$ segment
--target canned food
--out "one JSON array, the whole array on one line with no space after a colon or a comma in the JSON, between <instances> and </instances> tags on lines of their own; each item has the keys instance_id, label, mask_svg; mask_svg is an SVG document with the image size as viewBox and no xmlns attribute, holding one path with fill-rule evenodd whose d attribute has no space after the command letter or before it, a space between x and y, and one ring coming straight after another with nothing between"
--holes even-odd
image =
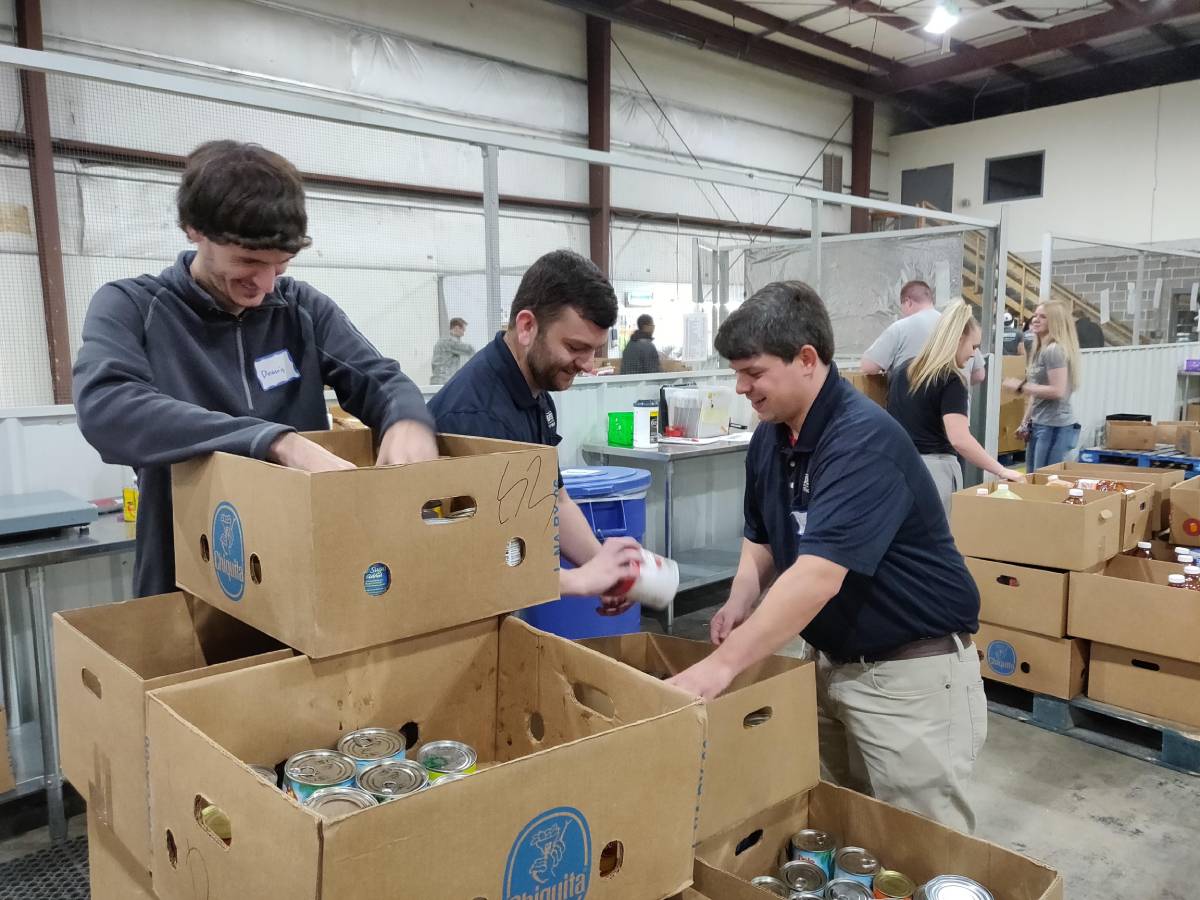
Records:
<instances>
[{"instance_id":1,"label":"canned food","mask_svg":"<svg viewBox=\"0 0 1200 900\"><path fill-rule=\"evenodd\" d=\"M797 892L793 891L789 896L789 900L825 900L825 896L824 892L811 892L807 891Z\"/></svg>"},{"instance_id":2,"label":"canned food","mask_svg":"<svg viewBox=\"0 0 1200 900\"><path fill-rule=\"evenodd\" d=\"M774 876L757 876L751 879L751 884L773 895L790 900L791 895L791 891L787 885Z\"/></svg>"},{"instance_id":3,"label":"canned food","mask_svg":"<svg viewBox=\"0 0 1200 900\"><path fill-rule=\"evenodd\" d=\"M803 829L792 836L790 843L790 858L794 860L806 859L821 867L827 878L833 875L833 859L836 848L836 840L830 833L816 829Z\"/></svg>"},{"instance_id":4,"label":"canned food","mask_svg":"<svg viewBox=\"0 0 1200 900\"><path fill-rule=\"evenodd\" d=\"M261 778L274 786L278 787L278 777L276 771L271 767L260 765L250 765L249 768Z\"/></svg>"},{"instance_id":5,"label":"canned food","mask_svg":"<svg viewBox=\"0 0 1200 900\"><path fill-rule=\"evenodd\" d=\"M873 854L863 848L857 847L843 847L835 853L835 877L840 878L847 878L862 883L868 888L872 888L875 875L880 871L880 864Z\"/></svg>"},{"instance_id":6,"label":"canned food","mask_svg":"<svg viewBox=\"0 0 1200 900\"><path fill-rule=\"evenodd\" d=\"M370 766L380 761L406 758L406 740L399 732L384 728L361 728L348 733L339 740L337 749L355 762L357 771L361 772Z\"/></svg>"},{"instance_id":7,"label":"canned food","mask_svg":"<svg viewBox=\"0 0 1200 900\"><path fill-rule=\"evenodd\" d=\"M787 862L780 868L779 878L794 892L817 892L824 888L827 878L821 867L808 860L795 860Z\"/></svg>"},{"instance_id":8,"label":"canned food","mask_svg":"<svg viewBox=\"0 0 1200 900\"><path fill-rule=\"evenodd\" d=\"M284 790L302 804L319 789L329 787L353 787L356 771L354 761L339 751L323 749L301 751L289 758L284 765Z\"/></svg>"},{"instance_id":9,"label":"canned food","mask_svg":"<svg viewBox=\"0 0 1200 900\"><path fill-rule=\"evenodd\" d=\"M913 893L916 889L916 884L907 876L897 871L883 869L876 875L873 882L874 898L878 900L912 900Z\"/></svg>"},{"instance_id":10,"label":"canned food","mask_svg":"<svg viewBox=\"0 0 1200 900\"><path fill-rule=\"evenodd\" d=\"M430 781L428 786L441 785L451 782L465 779L469 777L469 773L452 773L443 775L435 781Z\"/></svg>"},{"instance_id":11,"label":"canned food","mask_svg":"<svg viewBox=\"0 0 1200 900\"><path fill-rule=\"evenodd\" d=\"M418 752L419 761L429 772L430 781L436 781L447 774L470 774L476 772L477 755L473 748L460 742L448 740L427 742L421 746Z\"/></svg>"},{"instance_id":12,"label":"canned food","mask_svg":"<svg viewBox=\"0 0 1200 900\"><path fill-rule=\"evenodd\" d=\"M304 802L305 806L326 817L333 818L349 813L378 805L374 797L364 791L351 787L334 787L317 790Z\"/></svg>"},{"instance_id":13,"label":"canned food","mask_svg":"<svg viewBox=\"0 0 1200 900\"><path fill-rule=\"evenodd\" d=\"M225 812L213 805L207 805L200 811L200 821L203 826L227 845L231 845L232 831L230 821Z\"/></svg>"},{"instance_id":14,"label":"canned food","mask_svg":"<svg viewBox=\"0 0 1200 900\"><path fill-rule=\"evenodd\" d=\"M914 894L915 900L995 900L990 891L970 878L958 875L940 875L930 880Z\"/></svg>"},{"instance_id":15,"label":"canned food","mask_svg":"<svg viewBox=\"0 0 1200 900\"><path fill-rule=\"evenodd\" d=\"M836 878L827 883L825 896L827 900L873 900L871 890L861 882L846 878Z\"/></svg>"},{"instance_id":16,"label":"canned food","mask_svg":"<svg viewBox=\"0 0 1200 900\"><path fill-rule=\"evenodd\" d=\"M430 776L426 769L418 763L410 760L390 760L374 764L358 774L356 781L356 786L380 802L385 802L416 793L429 786Z\"/></svg>"}]
</instances>

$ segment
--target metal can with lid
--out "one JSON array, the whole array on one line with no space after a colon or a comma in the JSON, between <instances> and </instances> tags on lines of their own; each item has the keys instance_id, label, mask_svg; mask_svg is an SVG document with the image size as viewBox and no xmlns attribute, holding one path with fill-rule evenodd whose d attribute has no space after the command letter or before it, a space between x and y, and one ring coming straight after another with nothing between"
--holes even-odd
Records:
<instances>
[{"instance_id":1,"label":"metal can with lid","mask_svg":"<svg viewBox=\"0 0 1200 900\"><path fill-rule=\"evenodd\" d=\"M751 879L751 884L773 895L790 900L791 891L787 885L774 876L757 876Z\"/></svg>"},{"instance_id":2,"label":"metal can with lid","mask_svg":"<svg viewBox=\"0 0 1200 900\"><path fill-rule=\"evenodd\" d=\"M386 802L414 794L428 787L430 783L429 774L423 766L413 760L389 760L374 764L358 774L355 782L358 788L366 792L379 802Z\"/></svg>"},{"instance_id":3,"label":"metal can with lid","mask_svg":"<svg viewBox=\"0 0 1200 900\"><path fill-rule=\"evenodd\" d=\"M284 790L302 804L318 790L329 787L353 787L356 771L354 761L339 751L324 749L302 751L290 757L284 765Z\"/></svg>"},{"instance_id":4,"label":"metal can with lid","mask_svg":"<svg viewBox=\"0 0 1200 900\"><path fill-rule=\"evenodd\" d=\"M827 883L825 896L827 900L873 900L871 890L861 882L846 878L836 878Z\"/></svg>"},{"instance_id":5,"label":"metal can with lid","mask_svg":"<svg viewBox=\"0 0 1200 900\"><path fill-rule=\"evenodd\" d=\"M824 892L815 892L803 891L799 892L793 891L789 896L789 900L825 900L825 896Z\"/></svg>"},{"instance_id":6,"label":"metal can with lid","mask_svg":"<svg viewBox=\"0 0 1200 900\"><path fill-rule=\"evenodd\" d=\"M930 880L914 894L915 900L995 900L989 890L973 880L964 876L954 875L940 875Z\"/></svg>"},{"instance_id":7,"label":"metal can with lid","mask_svg":"<svg viewBox=\"0 0 1200 900\"><path fill-rule=\"evenodd\" d=\"M779 877L793 892L818 892L824 888L827 878L820 866L808 860L793 860L787 862L780 868Z\"/></svg>"},{"instance_id":8,"label":"metal can with lid","mask_svg":"<svg viewBox=\"0 0 1200 900\"><path fill-rule=\"evenodd\" d=\"M836 839L830 833L817 829L807 828L795 833L790 840L789 855L792 860L806 859L821 867L827 878L833 875L833 859L836 848Z\"/></svg>"},{"instance_id":9,"label":"metal can with lid","mask_svg":"<svg viewBox=\"0 0 1200 900\"><path fill-rule=\"evenodd\" d=\"M374 797L362 790L352 787L332 787L317 790L305 801L303 805L328 818L332 818L379 805Z\"/></svg>"},{"instance_id":10,"label":"metal can with lid","mask_svg":"<svg viewBox=\"0 0 1200 900\"><path fill-rule=\"evenodd\" d=\"M443 775L435 781L430 781L429 786L440 785L468 778L470 773L452 773Z\"/></svg>"},{"instance_id":11,"label":"metal can with lid","mask_svg":"<svg viewBox=\"0 0 1200 900\"><path fill-rule=\"evenodd\" d=\"M404 759L406 752L406 739L398 732L390 729L375 727L368 727L349 732L338 741L337 750L354 760L358 773L374 764L384 760Z\"/></svg>"},{"instance_id":12,"label":"metal can with lid","mask_svg":"<svg viewBox=\"0 0 1200 900\"><path fill-rule=\"evenodd\" d=\"M898 871L883 869L875 877L873 882L874 900L911 900L917 885L909 877Z\"/></svg>"},{"instance_id":13,"label":"metal can with lid","mask_svg":"<svg viewBox=\"0 0 1200 900\"><path fill-rule=\"evenodd\" d=\"M248 767L261 778L274 786L278 787L278 776L274 768L268 766L252 764Z\"/></svg>"},{"instance_id":14,"label":"metal can with lid","mask_svg":"<svg viewBox=\"0 0 1200 900\"><path fill-rule=\"evenodd\" d=\"M418 749L418 760L428 770L430 781L436 781L448 774L470 774L476 772L477 762L477 755L474 749L461 742L449 740L441 740L425 743Z\"/></svg>"},{"instance_id":15,"label":"metal can with lid","mask_svg":"<svg viewBox=\"0 0 1200 900\"><path fill-rule=\"evenodd\" d=\"M874 878L880 870L879 862L870 851L859 847L843 847L835 853L835 878L847 878L864 884L868 889L872 888Z\"/></svg>"}]
</instances>

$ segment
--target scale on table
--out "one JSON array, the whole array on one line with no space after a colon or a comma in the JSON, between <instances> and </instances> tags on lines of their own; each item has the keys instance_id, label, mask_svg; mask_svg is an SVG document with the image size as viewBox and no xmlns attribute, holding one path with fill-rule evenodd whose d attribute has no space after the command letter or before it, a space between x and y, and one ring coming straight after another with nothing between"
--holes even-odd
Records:
<instances>
[{"instance_id":1,"label":"scale on table","mask_svg":"<svg viewBox=\"0 0 1200 900\"><path fill-rule=\"evenodd\" d=\"M84 526L96 520L99 513L95 505L62 491L47 491L8 495L0 495L0 540L30 533L64 528Z\"/></svg>"}]
</instances>

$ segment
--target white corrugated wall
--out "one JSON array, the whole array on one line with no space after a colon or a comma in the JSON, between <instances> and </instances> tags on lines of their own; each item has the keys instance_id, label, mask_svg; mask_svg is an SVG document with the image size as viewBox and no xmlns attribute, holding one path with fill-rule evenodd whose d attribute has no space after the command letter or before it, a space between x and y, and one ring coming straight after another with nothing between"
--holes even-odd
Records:
<instances>
[{"instance_id":1,"label":"white corrugated wall","mask_svg":"<svg viewBox=\"0 0 1200 900\"><path fill-rule=\"evenodd\" d=\"M1180 404L1186 396L1184 380L1177 375L1184 359L1200 357L1200 343L1186 343L1136 347L1108 348L1082 351L1083 361L1081 386L1072 399L1075 414L1082 427L1081 446L1096 446L1103 437L1099 432L1108 414L1129 413L1150 415L1155 421L1180 419ZM1196 383L1194 390L1200 393L1200 378L1192 378Z\"/></svg>"}]
</instances>

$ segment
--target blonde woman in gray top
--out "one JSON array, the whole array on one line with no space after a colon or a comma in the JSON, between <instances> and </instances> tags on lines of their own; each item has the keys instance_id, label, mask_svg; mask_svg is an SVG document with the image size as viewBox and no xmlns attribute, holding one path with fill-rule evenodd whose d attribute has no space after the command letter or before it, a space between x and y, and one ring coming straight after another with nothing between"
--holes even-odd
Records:
<instances>
[{"instance_id":1,"label":"blonde woman in gray top","mask_svg":"<svg viewBox=\"0 0 1200 900\"><path fill-rule=\"evenodd\" d=\"M1012 378L1004 380L1005 388L1028 398L1021 432L1027 435L1027 470L1032 471L1063 461L1078 442L1080 426L1075 420L1070 400L1071 396L1079 387L1081 356L1074 323L1065 304L1054 301L1037 306L1030 328L1034 336L1033 352L1024 380Z\"/></svg>"}]
</instances>

